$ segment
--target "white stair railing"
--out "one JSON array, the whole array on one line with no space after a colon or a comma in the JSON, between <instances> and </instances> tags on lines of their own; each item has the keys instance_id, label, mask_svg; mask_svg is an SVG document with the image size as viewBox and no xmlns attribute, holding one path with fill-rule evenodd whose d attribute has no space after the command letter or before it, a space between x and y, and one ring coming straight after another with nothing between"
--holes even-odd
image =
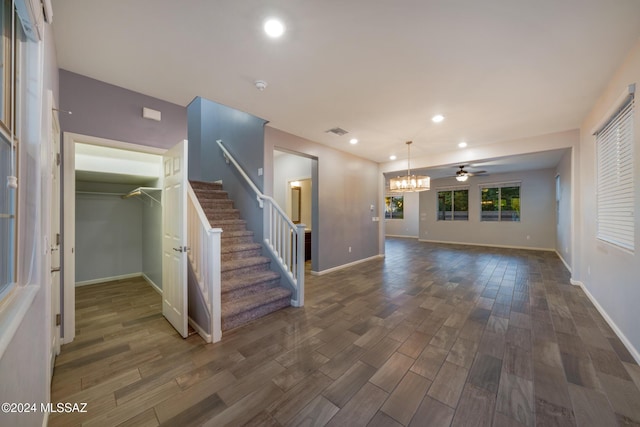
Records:
<instances>
[{"instance_id":1,"label":"white stair railing","mask_svg":"<svg viewBox=\"0 0 640 427\"><path fill-rule=\"evenodd\" d=\"M210 322L209 328L210 332L210 340L204 337L209 342L219 342L222 336L221 323L221 238L222 228L212 228L190 184L188 188L187 217L187 244L190 249L188 254L191 265L199 287L205 301L209 316Z\"/></svg>"},{"instance_id":2,"label":"white stair railing","mask_svg":"<svg viewBox=\"0 0 640 427\"><path fill-rule=\"evenodd\" d=\"M302 224L294 224L273 198L265 195L260 191L225 147L220 139L216 141L222 151L227 162L233 164L244 179L255 192L259 206L263 209L264 229L264 241L266 248L270 251L284 275L294 290L291 302L293 306L300 307L304 305L305 232L306 225Z\"/></svg>"}]
</instances>

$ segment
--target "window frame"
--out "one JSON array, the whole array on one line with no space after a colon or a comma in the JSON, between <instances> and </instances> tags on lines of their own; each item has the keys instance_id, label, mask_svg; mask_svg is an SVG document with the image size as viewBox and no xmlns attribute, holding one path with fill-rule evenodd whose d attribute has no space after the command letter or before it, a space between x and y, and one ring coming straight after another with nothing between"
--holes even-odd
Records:
<instances>
[{"instance_id":1,"label":"window frame","mask_svg":"<svg viewBox=\"0 0 640 427\"><path fill-rule=\"evenodd\" d=\"M595 164L596 227L595 236L597 240L633 254L635 250L635 188L634 165L635 87L635 83L627 88L614 104L613 109L608 112L603 120L593 132L594 138ZM611 210L614 206L618 210L615 215L611 215ZM625 203L620 203L620 199L626 199ZM628 213L625 216L620 211ZM611 169L604 170L605 166Z\"/></svg>"},{"instance_id":2,"label":"window frame","mask_svg":"<svg viewBox=\"0 0 640 427\"><path fill-rule=\"evenodd\" d=\"M400 220L404 219L404 195L386 195L385 198L385 217L384 215L385 220ZM401 208L402 206L401 216L397 217L393 217L393 211L387 208L392 206L393 199L401 199ZM387 217L387 213L391 213L389 217Z\"/></svg>"},{"instance_id":3,"label":"window frame","mask_svg":"<svg viewBox=\"0 0 640 427\"><path fill-rule=\"evenodd\" d=\"M4 178L0 185L6 185L6 177L11 176L19 177L19 140L17 126L19 122L20 108L21 75L22 45L27 39L18 12L10 0L0 5L0 7L8 9L2 12L12 12L11 16L3 21L12 24L8 30L0 25L0 37L2 61L10 66L0 71L2 74L0 100L2 104L2 112L0 116L0 144L7 144L12 158L8 170L0 172L0 178ZM8 281L4 283L4 278L0 276L0 305L6 301L19 280L18 273L18 240L19 218L19 189L11 189L10 201L7 207L11 212L7 213L13 221L9 232L10 238L6 247L8 258L7 264L10 268Z\"/></svg>"},{"instance_id":4,"label":"window frame","mask_svg":"<svg viewBox=\"0 0 640 427\"><path fill-rule=\"evenodd\" d=\"M436 190L436 221L469 221L469 187L467 186L462 187L440 188ZM455 192L466 191L466 201L467 207L466 211L462 210L458 210L457 212L466 212L467 214L465 218L456 218L455 215L456 211L455 207L456 203L455 196ZM443 219L441 216L441 212L446 212L440 210L440 193L450 193L451 201L451 212L450 210L451 218L446 218L446 214Z\"/></svg>"},{"instance_id":5,"label":"window frame","mask_svg":"<svg viewBox=\"0 0 640 427\"><path fill-rule=\"evenodd\" d=\"M519 181L509 181L511 182L495 183L484 183L479 185L479 199L480 207L479 218L480 222L491 222L518 223L522 223L522 183ZM518 194L519 206L517 211L518 213L517 220L504 220L502 217L502 188L512 188L517 186L518 190ZM497 219L483 219L483 212L496 212L494 211L487 211L483 210L483 189L498 189L498 197L497 201L498 211Z\"/></svg>"}]
</instances>

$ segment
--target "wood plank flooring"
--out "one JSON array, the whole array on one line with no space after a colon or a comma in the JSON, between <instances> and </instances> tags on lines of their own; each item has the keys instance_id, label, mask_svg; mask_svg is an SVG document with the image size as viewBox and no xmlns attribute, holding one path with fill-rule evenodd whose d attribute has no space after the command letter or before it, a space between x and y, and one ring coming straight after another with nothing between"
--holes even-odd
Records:
<instances>
[{"instance_id":1,"label":"wood plank flooring","mask_svg":"<svg viewBox=\"0 0 640 427\"><path fill-rule=\"evenodd\" d=\"M385 259L367 262L322 276L306 275L306 307L288 308L225 334L221 343L205 345L197 334L182 340L161 315L161 297L142 280L118 281L76 289L76 340L63 347L56 364L52 388L53 402L87 402L87 413L51 414L50 426L187 426L191 425L230 426L470 426L615 426L640 425L640 368L580 289L569 284L569 274L554 253L546 252L421 243L411 239L387 239Z\"/></svg>"}]
</instances>

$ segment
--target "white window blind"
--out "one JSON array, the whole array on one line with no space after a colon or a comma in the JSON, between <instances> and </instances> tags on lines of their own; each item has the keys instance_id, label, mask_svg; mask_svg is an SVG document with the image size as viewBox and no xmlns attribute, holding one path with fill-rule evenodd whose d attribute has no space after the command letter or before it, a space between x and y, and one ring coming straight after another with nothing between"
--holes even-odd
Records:
<instances>
[{"instance_id":1,"label":"white window blind","mask_svg":"<svg viewBox=\"0 0 640 427\"><path fill-rule=\"evenodd\" d=\"M596 133L597 157L597 238L629 250L634 251L634 217L635 213L633 163L633 125L634 97L632 93L604 127Z\"/></svg>"}]
</instances>

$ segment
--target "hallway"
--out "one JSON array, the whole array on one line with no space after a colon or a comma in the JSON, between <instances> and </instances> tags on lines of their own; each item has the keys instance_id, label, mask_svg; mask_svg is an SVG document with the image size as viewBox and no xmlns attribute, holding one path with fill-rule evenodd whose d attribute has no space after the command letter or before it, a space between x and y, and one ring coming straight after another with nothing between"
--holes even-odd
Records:
<instances>
[{"instance_id":1,"label":"hallway","mask_svg":"<svg viewBox=\"0 0 640 427\"><path fill-rule=\"evenodd\" d=\"M197 334L182 340L161 315L161 297L140 278L76 288L77 335L74 342L63 347L55 365L52 402L88 402L86 414L51 414L50 426L96 425L301 425L446 425L593 425L604 426L640 423L640 368L580 289L569 284L569 274L554 253L546 252L423 243L412 239L386 239L386 257L321 276L306 275L306 307L288 308L225 334L221 343L205 345Z\"/></svg>"}]
</instances>

